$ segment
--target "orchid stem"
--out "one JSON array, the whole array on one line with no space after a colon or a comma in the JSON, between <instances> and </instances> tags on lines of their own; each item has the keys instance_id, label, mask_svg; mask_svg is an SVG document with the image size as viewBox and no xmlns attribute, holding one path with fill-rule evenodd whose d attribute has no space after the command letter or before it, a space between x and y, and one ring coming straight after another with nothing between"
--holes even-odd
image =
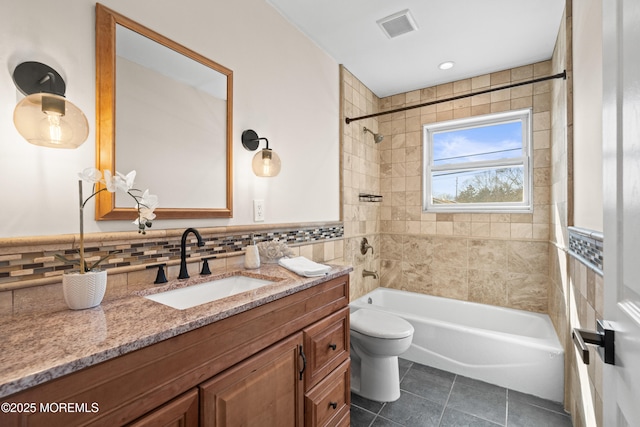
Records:
<instances>
[{"instance_id":1,"label":"orchid stem","mask_svg":"<svg viewBox=\"0 0 640 427\"><path fill-rule=\"evenodd\" d=\"M85 273L84 247L83 214L84 205L83 198L82 184L82 180L79 180L79 211L80 219L79 217L80 231L80 247L79 251L80 255L80 275Z\"/></svg>"}]
</instances>

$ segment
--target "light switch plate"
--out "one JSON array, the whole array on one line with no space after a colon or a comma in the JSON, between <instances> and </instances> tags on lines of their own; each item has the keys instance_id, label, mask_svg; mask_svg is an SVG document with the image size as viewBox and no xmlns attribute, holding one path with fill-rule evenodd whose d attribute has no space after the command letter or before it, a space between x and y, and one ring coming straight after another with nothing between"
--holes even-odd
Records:
<instances>
[{"instance_id":1,"label":"light switch plate","mask_svg":"<svg viewBox=\"0 0 640 427\"><path fill-rule=\"evenodd\" d=\"M265 200L263 200L257 199L253 200L254 214L254 222L262 222L265 220L264 201Z\"/></svg>"}]
</instances>

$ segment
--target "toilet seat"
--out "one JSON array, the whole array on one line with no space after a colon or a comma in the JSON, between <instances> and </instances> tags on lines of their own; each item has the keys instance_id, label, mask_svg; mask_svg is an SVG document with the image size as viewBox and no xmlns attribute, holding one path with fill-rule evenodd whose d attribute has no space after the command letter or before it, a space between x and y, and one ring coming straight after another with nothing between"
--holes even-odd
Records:
<instances>
[{"instance_id":1,"label":"toilet seat","mask_svg":"<svg viewBox=\"0 0 640 427\"><path fill-rule=\"evenodd\" d=\"M350 329L365 335L372 337L386 339L400 339L408 337L412 335L414 331L413 326L405 320L399 317L378 311L366 309L359 309L350 315Z\"/></svg>"}]
</instances>

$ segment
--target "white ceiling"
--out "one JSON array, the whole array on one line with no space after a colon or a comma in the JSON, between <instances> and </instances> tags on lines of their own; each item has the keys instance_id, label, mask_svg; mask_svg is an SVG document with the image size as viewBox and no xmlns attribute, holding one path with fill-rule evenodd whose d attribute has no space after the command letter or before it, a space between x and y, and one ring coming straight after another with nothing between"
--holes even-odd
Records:
<instances>
[{"instance_id":1,"label":"white ceiling","mask_svg":"<svg viewBox=\"0 0 640 427\"><path fill-rule=\"evenodd\" d=\"M564 8L565 0L321 0L267 0L273 7L348 70L380 98L396 94L546 60L551 58ZM375 21L408 8L417 23L418 30L389 40ZM438 65L445 61L455 61L455 66L448 70L439 70Z\"/></svg>"}]
</instances>

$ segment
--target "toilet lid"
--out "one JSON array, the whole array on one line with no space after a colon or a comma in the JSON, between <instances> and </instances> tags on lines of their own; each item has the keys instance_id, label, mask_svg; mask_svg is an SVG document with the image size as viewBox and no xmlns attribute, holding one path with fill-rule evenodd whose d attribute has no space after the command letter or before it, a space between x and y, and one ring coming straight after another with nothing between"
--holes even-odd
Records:
<instances>
[{"instance_id":1,"label":"toilet lid","mask_svg":"<svg viewBox=\"0 0 640 427\"><path fill-rule=\"evenodd\" d=\"M399 317L392 315L383 312L365 309L360 309L350 315L350 328L355 331L368 336L389 339L396 339L405 338L413 334L414 330L413 326L407 321Z\"/></svg>"}]
</instances>

